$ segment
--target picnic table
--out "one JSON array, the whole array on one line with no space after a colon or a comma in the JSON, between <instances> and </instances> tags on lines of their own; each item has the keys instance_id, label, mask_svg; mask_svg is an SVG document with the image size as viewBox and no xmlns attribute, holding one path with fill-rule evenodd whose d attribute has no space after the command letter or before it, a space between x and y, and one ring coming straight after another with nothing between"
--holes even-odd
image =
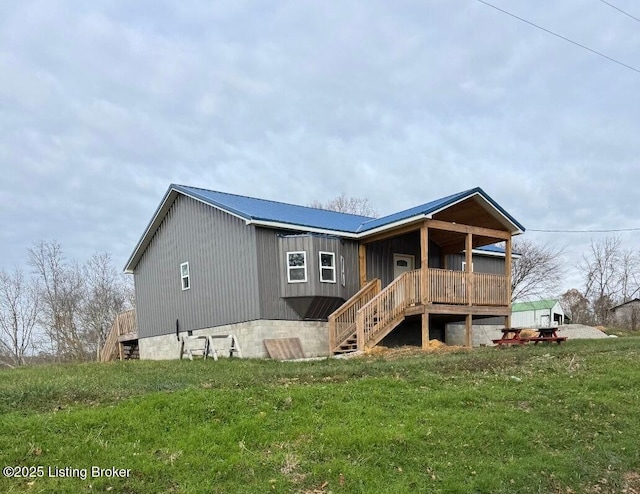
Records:
<instances>
[{"instance_id":1,"label":"picnic table","mask_svg":"<svg viewBox=\"0 0 640 494\"><path fill-rule=\"evenodd\" d=\"M493 343L499 346L519 344L520 345L527 343L529 339L521 338L521 333L524 328L503 328L501 330L503 334L501 338L492 340Z\"/></svg>"},{"instance_id":2,"label":"picnic table","mask_svg":"<svg viewBox=\"0 0 640 494\"><path fill-rule=\"evenodd\" d=\"M538 328L537 330L539 334L535 337L529 338L529 341L533 341L536 346L540 342L544 342L549 343L556 342L560 344L568 339L566 336L562 337L557 335L558 326L554 327Z\"/></svg>"},{"instance_id":3,"label":"picnic table","mask_svg":"<svg viewBox=\"0 0 640 494\"><path fill-rule=\"evenodd\" d=\"M537 334L535 337L522 337L521 334L525 328L505 328L500 330L503 332L501 339L493 339L492 342L498 346L508 346L516 344L521 345L532 341L536 345L540 342L550 343L555 342L559 344L567 340L567 336L558 336L557 334L558 326L554 327L536 328Z\"/></svg>"}]
</instances>

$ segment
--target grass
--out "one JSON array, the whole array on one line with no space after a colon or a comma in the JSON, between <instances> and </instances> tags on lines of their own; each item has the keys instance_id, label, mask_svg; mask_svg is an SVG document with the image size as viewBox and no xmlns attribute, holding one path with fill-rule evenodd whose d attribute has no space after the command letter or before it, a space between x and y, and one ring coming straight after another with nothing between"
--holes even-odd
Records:
<instances>
[{"instance_id":1,"label":"grass","mask_svg":"<svg viewBox=\"0 0 640 494\"><path fill-rule=\"evenodd\" d=\"M0 492L247 493L283 492L318 493L380 492L595 493L640 492L640 422L637 415L640 398L640 338L629 337L608 340L570 341L562 345L498 349L484 347L471 352L435 353L392 358L381 356L356 359L290 363L245 360L144 362L45 366L0 372L0 465L32 467L34 478L0 478ZM130 469L127 478L91 477L90 467ZM72 478L49 476L66 468L79 469ZM78 477L84 467L88 469L86 481ZM38 476L38 467L44 467L44 475Z\"/></svg>"}]
</instances>

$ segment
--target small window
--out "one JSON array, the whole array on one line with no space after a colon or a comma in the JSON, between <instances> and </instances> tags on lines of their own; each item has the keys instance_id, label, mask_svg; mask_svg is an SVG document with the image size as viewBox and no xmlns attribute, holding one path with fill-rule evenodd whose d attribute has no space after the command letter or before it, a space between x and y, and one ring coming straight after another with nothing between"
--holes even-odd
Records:
<instances>
[{"instance_id":1,"label":"small window","mask_svg":"<svg viewBox=\"0 0 640 494\"><path fill-rule=\"evenodd\" d=\"M180 264L181 279L182 285L182 290L185 290L190 289L190 284L189 263L187 262Z\"/></svg>"},{"instance_id":2,"label":"small window","mask_svg":"<svg viewBox=\"0 0 640 494\"><path fill-rule=\"evenodd\" d=\"M466 271L466 261L462 261L461 271ZM472 262L471 267L471 271L473 272L474 270L474 266Z\"/></svg>"},{"instance_id":3,"label":"small window","mask_svg":"<svg viewBox=\"0 0 640 494\"><path fill-rule=\"evenodd\" d=\"M396 263L397 266L400 267L408 267L408 262L405 260L398 260Z\"/></svg>"},{"instance_id":4,"label":"small window","mask_svg":"<svg viewBox=\"0 0 640 494\"><path fill-rule=\"evenodd\" d=\"M301 283L307 281L306 252L304 251L297 251L293 252L287 252L287 275L289 283Z\"/></svg>"},{"instance_id":5,"label":"small window","mask_svg":"<svg viewBox=\"0 0 640 494\"><path fill-rule=\"evenodd\" d=\"M335 283L336 281L335 253L331 252L323 252L319 252L320 268L320 281L327 283Z\"/></svg>"},{"instance_id":6,"label":"small window","mask_svg":"<svg viewBox=\"0 0 640 494\"><path fill-rule=\"evenodd\" d=\"M341 279L341 283L343 287L346 286L345 266L345 260L343 256L340 256L340 265Z\"/></svg>"}]
</instances>

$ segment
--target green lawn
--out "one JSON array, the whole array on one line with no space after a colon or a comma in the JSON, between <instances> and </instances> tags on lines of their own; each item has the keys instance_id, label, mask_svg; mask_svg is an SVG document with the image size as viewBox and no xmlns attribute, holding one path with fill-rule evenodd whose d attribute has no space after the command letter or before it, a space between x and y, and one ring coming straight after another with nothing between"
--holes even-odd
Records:
<instances>
[{"instance_id":1,"label":"green lawn","mask_svg":"<svg viewBox=\"0 0 640 494\"><path fill-rule=\"evenodd\" d=\"M308 493L521 492L552 493L640 493L640 338L627 337L609 340L569 341L561 346L535 346L426 354L393 359L379 357L294 363L244 360L147 362L45 366L0 372L0 465L27 467L28 478L0 478L0 492L237 493L293 492ZM92 476L92 468L124 470L124 477Z\"/></svg>"}]
</instances>

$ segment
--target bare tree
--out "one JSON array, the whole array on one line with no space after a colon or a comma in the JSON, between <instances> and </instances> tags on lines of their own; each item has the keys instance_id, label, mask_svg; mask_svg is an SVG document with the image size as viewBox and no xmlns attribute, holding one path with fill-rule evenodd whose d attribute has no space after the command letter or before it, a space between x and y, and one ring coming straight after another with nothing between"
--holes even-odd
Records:
<instances>
[{"instance_id":1,"label":"bare tree","mask_svg":"<svg viewBox=\"0 0 640 494\"><path fill-rule=\"evenodd\" d=\"M12 367L25 365L25 357L33 342L34 331L37 321L39 306L39 300L37 292L33 284L26 280L21 270L17 269L11 274L0 269L0 362Z\"/></svg>"},{"instance_id":2,"label":"bare tree","mask_svg":"<svg viewBox=\"0 0 640 494\"><path fill-rule=\"evenodd\" d=\"M584 294L590 300L596 321L600 324L608 324L610 316L609 309L617 303L629 300L639 291L639 276L640 262L637 253L623 249L621 237L609 237L596 241L592 241L588 253L584 255L579 267L584 273L585 283Z\"/></svg>"},{"instance_id":3,"label":"bare tree","mask_svg":"<svg viewBox=\"0 0 640 494\"><path fill-rule=\"evenodd\" d=\"M588 254L583 254L583 258L580 267L584 273L585 279L585 295L590 298L597 299L606 295L611 296L616 294L620 291L619 280L619 262L621 245L621 241L620 237L610 237L597 241L592 240Z\"/></svg>"},{"instance_id":4,"label":"bare tree","mask_svg":"<svg viewBox=\"0 0 640 494\"><path fill-rule=\"evenodd\" d=\"M343 192L341 195L324 203L317 201L312 202L309 206L316 208L358 215L372 217L377 217L377 213L367 198L348 197Z\"/></svg>"},{"instance_id":5,"label":"bare tree","mask_svg":"<svg viewBox=\"0 0 640 494\"><path fill-rule=\"evenodd\" d=\"M560 298L560 303L566 315L570 318L572 323L581 324L591 324L592 318L589 300L576 288L572 288L564 293Z\"/></svg>"},{"instance_id":6,"label":"bare tree","mask_svg":"<svg viewBox=\"0 0 640 494\"><path fill-rule=\"evenodd\" d=\"M629 301L637 295L640 291L640 255L638 252L628 249L621 251L619 260L620 278L620 295L623 302Z\"/></svg>"},{"instance_id":7,"label":"bare tree","mask_svg":"<svg viewBox=\"0 0 640 494\"><path fill-rule=\"evenodd\" d=\"M513 251L518 253L519 257L512 262L512 300L529 300L533 298L542 298L557 293L564 271L562 260L563 250L546 245L539 245L527 239L513 241Z\"/></svg>"},{"instance_id":8,"label":"bare tree","mask_svg":"<svg viewBox=\"0 0 640 494\"><path fill-rule=\"evenodd\" d=\"M118 313L128 308L129 288L122 276L117 272L112 263L110 253L96 253L87 261L83 267L86 289L83 306L81 312L81 319L84 327L89 349L95 352L96 359L100 361L100 354L112 323Z\"/></svg>"},{"instance_id":9,"label":"bare tree","mask_svg":"<svg viewBox=\"0 0 640 494\"><path fill-rule=\"evenodd\" d=\"M75 263L70 265L66 263L61 247L58 243L41 241L29 250L30 263L33 268L38 279L40 296L42 303L42 308L40 322L50 340L54 354L57 359L70 360L83 360L87 358L87 351L83 330L79 323L79 318L84 296L84 282L80 267Z\"/></svg>"}]
</instances>

